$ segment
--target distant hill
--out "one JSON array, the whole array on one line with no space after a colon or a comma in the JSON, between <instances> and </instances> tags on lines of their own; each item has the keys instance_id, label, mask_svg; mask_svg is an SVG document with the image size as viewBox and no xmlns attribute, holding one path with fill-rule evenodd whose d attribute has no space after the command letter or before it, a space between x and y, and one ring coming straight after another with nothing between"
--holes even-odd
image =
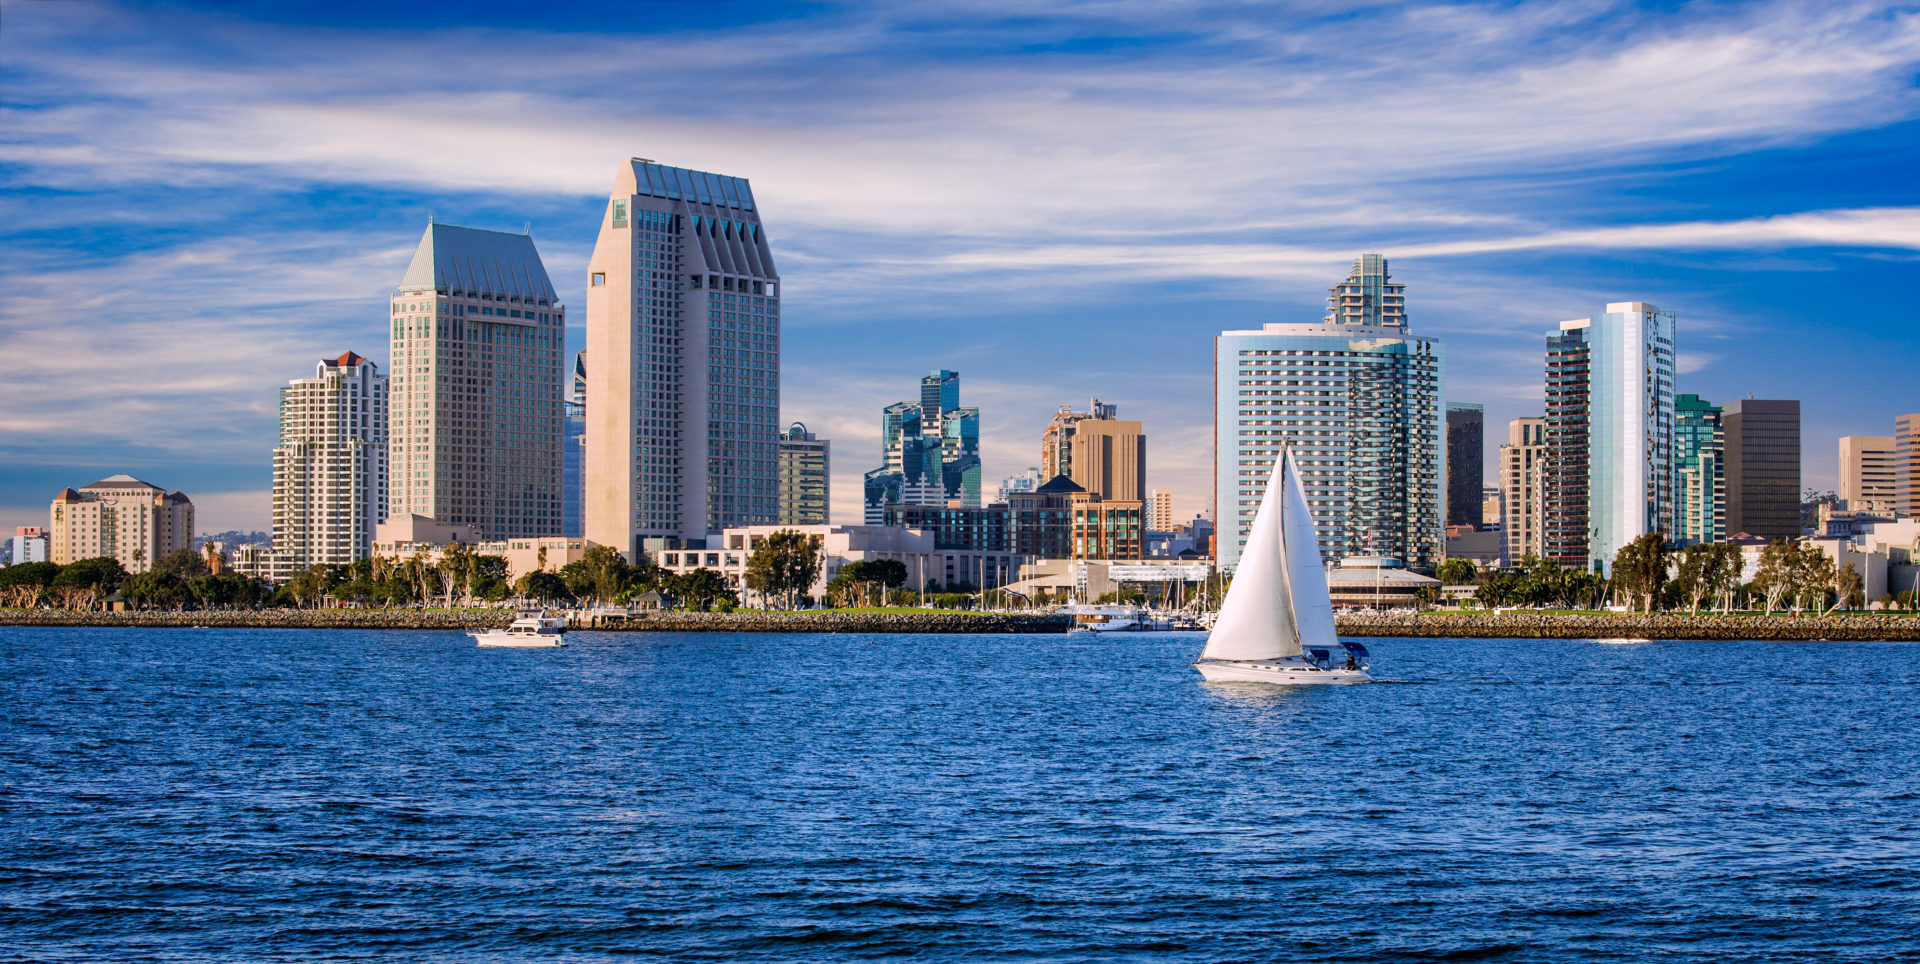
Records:
<instances>
[{"instance_id":1,"label":"distant hill","mask_svg":"<svg viewBox=\"0 0 1920 964\"><path fill-rule=\"evenodd\" d=\"M193 547L198 552L207 541L221 542L230 547L237 545L251 543L266 543L270 541L269 533L261 531L242 532L235 530L197 536L193 541Z\"/></svg>"}]
</instances>

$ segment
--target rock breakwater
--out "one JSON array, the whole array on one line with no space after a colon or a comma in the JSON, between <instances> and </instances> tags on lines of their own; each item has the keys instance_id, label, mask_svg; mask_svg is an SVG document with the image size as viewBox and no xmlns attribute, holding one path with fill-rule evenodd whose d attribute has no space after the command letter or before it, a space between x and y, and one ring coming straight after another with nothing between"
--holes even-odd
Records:
<instances>
[{"instance_id":1,"label":"rock breakwater","mask_svg":"<svg viewBox=\"0 0 1920 964\"><path fill-rule=\"evenodd\" d=\"M1405 615L1352 615L1336 619L1338 631L1345 636L1496 638L1561 638L1795 641L1920 641L1920 618L1890 614L1776 615L1772 616L1664 613L1657 614L1593 613L1514 613L1428 613Z\"/></svg>"},{"instance_id":2,"label":"rock breakwater","mask_svg":"<svg viewBox=\"0 0 1920 964\"><path fill-rule=\"evenodd\" d=\"M1063 633L1072 625L1069 617L1044 614L1012 614L941 611L906 613L767 612L741 611L732 613L646 612L614 617L591 615L573 619L574 628L621 631L694 632L842 633ZM316 610L71 612L60 610L0 610L0 625L85 627L469 630L504 627L515 617L512 610Z\"/></svg>"}]
</instances>

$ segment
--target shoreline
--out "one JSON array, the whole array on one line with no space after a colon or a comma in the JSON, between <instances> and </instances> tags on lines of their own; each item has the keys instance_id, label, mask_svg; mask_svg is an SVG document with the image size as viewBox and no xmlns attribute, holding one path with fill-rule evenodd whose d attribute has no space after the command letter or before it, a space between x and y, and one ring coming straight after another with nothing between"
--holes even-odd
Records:
<instances>
[{"instance_id":1,"label":"shoreline","mask_svg":"<svg viewBox=\"0 0 1920 964\"><path fill-rule=\"evenodd\" d=\"M1405 615L1349 615L1335 620L1340 635L1352 637L1531 639L1634 638L1680 640L1833 641L1920 641L1920 617L1908 615L1850 614L1787 616L1589 613L1566 614L1432 613ZM1062 615L948 611L869 613L737 611L733 613L641 612L622 619L591 618L575 627L583 631L666 632L961 634L1065 633L1072 619ZM82 612L0 609L0 626L140 628L412 630L473 630L505 627L514 616L511 610L306 610Z\"/></svg>"}]
</instances>

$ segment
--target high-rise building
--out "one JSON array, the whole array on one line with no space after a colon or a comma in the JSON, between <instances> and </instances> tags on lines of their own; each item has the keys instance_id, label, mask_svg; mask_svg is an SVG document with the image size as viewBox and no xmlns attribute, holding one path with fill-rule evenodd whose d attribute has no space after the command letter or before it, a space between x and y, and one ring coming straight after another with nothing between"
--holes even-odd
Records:
<instances>
[{"instance_id":1,"label":"high-rise building","mask_svg":"<svg viewBox=\"0 0 1920 964\"><path fill-rule=\"evenodd\" d=\"M1896 470L1894 510L1897 515L1909 518L1920 518L1920 413L1897 415L1895 422L1895 464Z\"/></svg>"},{"instance_id":2,"label":"high-rise building","mask_svg":"<svg viewBox=\"0 0 1920 964\"><path fill-rule=\"evenodd\" d=\"M419 515L442 523L474 526L489 539L559 535L564 519L562 480L564 312L530 236L434 223L429 225L391 301L391 343L388 519Z\"/></svg>"},{"instance_id":3,"label":"high-rise building","mask_svg":"<svg viewBox=\"0 0 1920 964\"><path fill-rule=\"evenodd\" d=\"M589 266L586 349L593 361L587 370L585 539L640 557L644 538L699 538L734 527L771 523L776 519L780 329L778 272L747 179L665 166L639 157L620 164Z\"/></svg>"},{"instance_id":4,"label":"high-rise building","mask_svg":"<svg viewBox=\"0 0 1920 964\"><path fill-rule=\"evenodd\" d=\"M1093 399L1087 412L1075 412L1063 405L1043 432L1041 447L1041 471L1049 477L1064 475L1103 500L1145 500L1146 440L1139 420L1117 420L1117 406Z\"/></svg>"},{"instance_id":5,"label":"high-rise building","mask_svg":"<svg viewBox=\"0 0 1920 964\"><path fill-rule=\"evenodd\" d=\"M1620 548L1649 531L1676 532L1676 483L1674 456L1675 314L1642 302L1610 303L1602 315L1560 323L1558 333L1547 338L1546 387L1548 461L1544 479L1543 540L1547 557L1568 566L1607 572Z\"/></svg>"},{"instance_id":6,"label":"high-rise building","mask_svg":"<svg viewBox=\"0 0 1920 964\"><path fill-rule=\"evenodd\" d=\"M563 407L564 420L562 485L563 512L562 536L580 538L584 531L586 422L585 417L585 349L575 353L570 389Z\"/></svg>"},{"instance_id":7,"label":"high-rise building","mask_svg":"<svg viewBox=\"0 0 1920 964\"><path fill-rule=\"evenodd\" d=\"M1413 568L1432 571L1444 551L1443 352L1437 341L1408 336L1402 285L1388 283L1386 258L1368 254L1355 262L1355 272L1330 290L1328 319L1322 324L1270 323L1256 330L1222 332L1215 340L1216 556L1222 569L1233 569L1282 443L1291 446L1302 473L1323 556L1329 562L1354 554L1400 558Z\"/></svg>"},{"instance_id":8,"label":"high-rise building","mask_svg":"<svg viewBox=\"0 0 1920 964\"><path fill-rule=\"evenodd\" d=\"M1446 525L1451 526L1463 525L1480 526L1485 521L1482 509L1482 490L1484 486L1484 407L1478 403L1449 402L1446 414L1447 447L1446 451L1447 499Z\"/></svg>"},{"instance_id":9,"label":"high-rise building","mask_svg":"<svg viewBox=\"0 0 1920 964\"><path fill-rule=\"evenodd\" d=\"M387 505L389 392L388 380L375 363L350 351L335 358L319 360L312 377L292 380L280 390L279 443L273 452L272 529L273 551L269 578L277 583L308 567L321 564L343 566L369 557L376 525L384 519Z\"/></svg>"},{"instance_id":10,"label":"high-rise building","mask_svg":"<svg viewBox=\"0 0 1920 964\"><path fill-rule=\"evenodd\" d=\"M1721 542L1726 539L1726 522L1725 446L1722 410L1694 394L1679 394L1675 405L1675 427L1678 512L1671 541L1678 545Z\"/></svg>"},{"instance_id":11,"label":"high-rise building","mask_svg":"<svg viewBox=\"0 0 1920 964\"><path fill-rule=\"evenodd\" d=\"M156 561L177 550L191 548L194 525L194 505L181 491L170 492L126 474L118 474L78 489L67 488L54 497L50 507L50 524L47 530L51 562L62 565L89 558L112 557L129 573L147 572Z\"/></svg>"},{"instance_id":12,"label":"high-rise building","mask_svg":"<svg viewBox=\"0 0 1920 964\"><path fill-rule=\"evenodd\" d=\"M1150 530L1161 532L1171 532L1177 524L1174 516L1173 501L1173 492L1165 489L1152 489L1146 501L1148 518L1147 525Z\"/></svg>"},{"instance_id":13,"label":"high-rise building","mask_svg":"<svg viewBox=\"0 0 1920 964\"><path fill-rule=\"evenodd\" d=\"M1839 456L1839 483L1838 496L1845 501L1849 510L1864 513L1890 513L1894 511L1898 489L1898 463L1895 437L1844 436L1838 440Z\"/></svg>"},{"instance_id":14,"label":"high-rise building","mask_svg":"<svg viewBox=\"0 0 1920 964\"><path fill-rule=\"evenodd\" d=\"M37 527L17 527L15 536L10 542L9 565L19 565L46 562L50 561L50 553L49 540L45 529Z\"/></svg>"},{"instance_id":15,"label":"high-rise building","mask_svg":"<svg viewBox=\"0 0 1920 964\"><path fill-rule=\"evenodd\" d=\"M777 523L784 525L827 525L830 513L830 442L808 431L805 424L795 421L778 438L778 498Z\"/></svg>"},{"instance_id":16,"label":"high-rise building","mask_svg":"<svg viewBox=\"0 0 1920 964\"><path fill-rule=\"evenodd\" d=\"M882 422L883 465L865 474L863 519L866 525L884 525L887 505L980 507L979 409L959 406L959 373L938 369L922 379L920 403L900 401L884 408Z\"/></svg>"},{"instance_id":17,"label":"high-rise building","mask_svg":"<svg viewBox=\"0 0 1920 964\"><path fill-rule=\"evenodd\" d=\"M1010 495L1015 493L1032 492L1038 489L1046 480L1041 474L1040 470L1037 466L1028 468L1014 475L1006 477L999 485L992 500L995 504L1007 502Z\"/></svg>"},{"instance_id":18,"label":"high-rise building","mask_svg":"<svg viewBox=\"0 0 1920 964\"><path fill-rule=\"evenodd\" d=\"M1750 398L1732 401L1724 408L1723 421L1725 443L1726 531L1735 535L1742 533L1769 540L1798 538L1802 533L1801 511L1800 403L1796 400L1758 400Z\"/></svg>"},{"instance_id":19,"label":"high-rise building","mask_svg":"<svg viewBox=\"0 0 1920 964\"><path fill-rule=\"evenodd\" d=\"M1545 556L1543 524L1545 470L1547 463L1547 419L1524 417L1509 421L1509 439L1499 450L1502 540L1501 558L1504 565L1511 565L1528 555Z\"/></svg>"}]
</instances>

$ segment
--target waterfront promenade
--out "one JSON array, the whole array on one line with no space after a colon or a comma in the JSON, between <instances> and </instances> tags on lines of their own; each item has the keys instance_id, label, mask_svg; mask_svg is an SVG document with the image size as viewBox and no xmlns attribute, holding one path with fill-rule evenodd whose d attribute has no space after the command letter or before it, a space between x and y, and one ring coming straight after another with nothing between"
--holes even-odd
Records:
<instances>
[{"instance_id":1,"label":"waterfront promenade","mask_svg":"<svg viewBox=\"0 0 1920 964\"><path fill-rule=\"evenodd\" d=\"M1821 641L1920 641L1920 617L1906 614L1836 613L1828 616L1684 614L1431 612L1399 615L1347 615L1336 619L1340 634L1355 637L1536 639L1632 638L1690 640ZM1069 616L936 610L859 612L638 612L623 616L574 617L575 628L616 631L772 633L1062 633L1072 627ZM243 611L136 611L111 613L0 609L0 626L107 627L468 630L506 626L514 611L497 609L431 610L270 609Z\"/></svg>"}]
</instances>

